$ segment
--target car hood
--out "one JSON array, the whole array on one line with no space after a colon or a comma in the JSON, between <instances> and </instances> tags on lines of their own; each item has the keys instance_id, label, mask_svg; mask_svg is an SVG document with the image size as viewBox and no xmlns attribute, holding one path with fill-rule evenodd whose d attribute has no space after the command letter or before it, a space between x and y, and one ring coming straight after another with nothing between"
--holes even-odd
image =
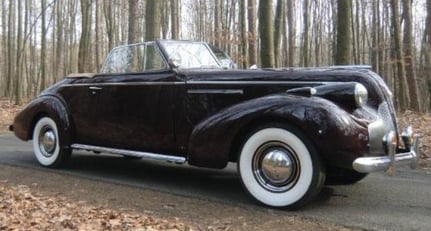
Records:
<instances>
[{"instance_id":1,"label":"car hood","mask_svg":"<svg viewBox=\"0 0 431 231\"><path fill-rule=\"evenodd\" d=\"M271 69L249 70L181 70L180 73L186 76L188 81L319 81L342 82L357 81L362 78L370 78L370 73L373 73L366 69L346 69L324 68L289 68L287 69Z\"/></svg>"}]
</instances>

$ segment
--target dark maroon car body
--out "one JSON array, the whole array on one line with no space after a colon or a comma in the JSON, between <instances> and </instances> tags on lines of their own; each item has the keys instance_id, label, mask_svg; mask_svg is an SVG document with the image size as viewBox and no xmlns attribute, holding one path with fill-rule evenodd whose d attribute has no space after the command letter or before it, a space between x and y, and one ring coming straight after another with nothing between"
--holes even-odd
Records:
<instances>
[{"instance_id":1,"label":"dark maroon car body","mask_svg":"<svg viewBox=\"0 0 431 231\"><path fill-rule=\"evenodd\" d=\"M383 167L366 169L368 165L363 164L354 169L354 161L366 158L381 158L392 155L386 152L387 146L381 141L387 133L393 130L398 138L396 119L391 93L381 77L364 67L293 68L248 70L203 68L176 68L160 41L156 41L167 65L165 69L139 72L84 74L72 75L47 89L25 107L16 117L13 126L16 136L23 140L31 140L36 122L43 117L51 117L58 127L59 144L65 149L85 149L86 145L100 149L86 148L93 151L124 150L117 154L153 153L160 157L174 157L173 162L187 162L192 165L211 168L224 168L228 162L236 162L242 146L250 133L263 124L289 124L299 130L316 149L329 177L341 172L355 173L359 171L365 173L377 170L385 170L394 165L396 159ZM364 86L368 93L368 101L359 107L354 97L356 84ZM415 139L402 150L397 142L395 153L413 153ZM371 127L379 120L383 125L377 128Z\"/></svg>"}]
</instances>

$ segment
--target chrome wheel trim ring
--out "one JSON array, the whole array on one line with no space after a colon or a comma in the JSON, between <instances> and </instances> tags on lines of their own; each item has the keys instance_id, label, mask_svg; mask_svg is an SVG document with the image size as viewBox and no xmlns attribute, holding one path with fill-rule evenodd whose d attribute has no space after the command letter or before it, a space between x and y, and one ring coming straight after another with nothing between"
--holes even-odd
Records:
<instances>
[{"instance_id":1,"label":"chrome wheel trim ring","mask_svg":"<svg viewBox=\"0 0 431 231\"><path fill-rule=\"evenodd\" d=\"M54 153L56 148L57 142L55 132L51 127L47 125L41 128L38 139L39 141L39 148L42 154L46 157L51 157Z\"/></svg>"},{"instance_id":2,"label":"chrome wheel trim ring","mask_svg":"<svg viewBox=\"0 0 431 231\"><path fill-rule=\"evenodd\" d=\"M281 193L290 190L298 181L300 174L300 163L297 154L287 145L283 143L275 141L271 141L260 146L256 151L253 157L252 168L253 174L257 181L264 189L272 192Z\"/></svg>"}]
</instances>

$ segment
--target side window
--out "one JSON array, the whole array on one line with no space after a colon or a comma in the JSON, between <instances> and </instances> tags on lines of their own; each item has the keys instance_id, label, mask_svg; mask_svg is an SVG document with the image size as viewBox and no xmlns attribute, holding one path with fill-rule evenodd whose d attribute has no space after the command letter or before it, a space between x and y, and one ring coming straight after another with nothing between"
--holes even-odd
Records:
<instances>
[{"instance_id":1,"label":"side window","mask_svg":"<svg viewBox=\"0 0 431 231\"><path fill-rule=\"evenodd\" d=\"M126 69L127 64L129 55L128 53L128 49L125 49L125 47L117 47L119 48L114 48L109 54L102 68L101 72L104 73L124 73Z\"/></svg>"},{"instance_id":2,"label":"side window","mask_svg":"<svg viewBox=\"0 0 431 231\"><path fill-rule=\"evenodd\" d=\"M167 68L166 64L163 59L159 51L154 44L149 44L147 45L146 54L145 71L154 70L159 70Z\"/></svg>"},{"instance_id":3,"label":"side window","mask_svg":"<svg viewBox=\"0 0 431 231\"><path fill-rule=\"evenodd\" d=\"M138 45L127 46L123 46L115 48L110 52L101 70L101 73L135 73L154 70L159 70L167 68L166 64L155 44L136 44Z\"/></svg>"}]
</instances>

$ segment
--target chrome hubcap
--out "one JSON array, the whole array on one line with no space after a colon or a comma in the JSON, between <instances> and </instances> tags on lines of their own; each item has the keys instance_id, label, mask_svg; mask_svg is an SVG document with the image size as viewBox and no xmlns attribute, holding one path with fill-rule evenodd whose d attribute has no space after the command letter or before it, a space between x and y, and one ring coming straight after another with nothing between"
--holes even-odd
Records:
<instances>
[{"instance_id":1,"label":"chrome hubcap","mask_svg":"<svg viewBox=\"0 0 431 231\"><path fill-rule=\"evenodd\" d=\"M292 161L289 156L284 150L274 149L265 154L262 163L262 171L265 176L272 182L277 183L281 183L286 181L291 176L292 172Z\"/></svg>"},{"instance_id":2,"label":"chrome hubcap","mask_svg":"<svg viewBox=\"0 0 431 231\"><path fill-rule=\"evenodd\" d=\"M39 146L41 151L44 156L51 157L54 152L57 142L55 134L53 130L49 127L43 127L39 135Z\"/></svg>"},{"instance_id":3,"label":"chrome hubcap","mask_svg":"<svg viewBox=\"0 0 431 231\"><path fill-rule=\"evenodd\" d=\"M285 144L278 142L269 142L258 148L253 158L253 172L257 180L261 186L270 191L277 192L283 192L288 190L295 185L299 177L299 172L300 168L299 161L295 152L292 151L290 147Z\"/></svg>"}]
</instances>

